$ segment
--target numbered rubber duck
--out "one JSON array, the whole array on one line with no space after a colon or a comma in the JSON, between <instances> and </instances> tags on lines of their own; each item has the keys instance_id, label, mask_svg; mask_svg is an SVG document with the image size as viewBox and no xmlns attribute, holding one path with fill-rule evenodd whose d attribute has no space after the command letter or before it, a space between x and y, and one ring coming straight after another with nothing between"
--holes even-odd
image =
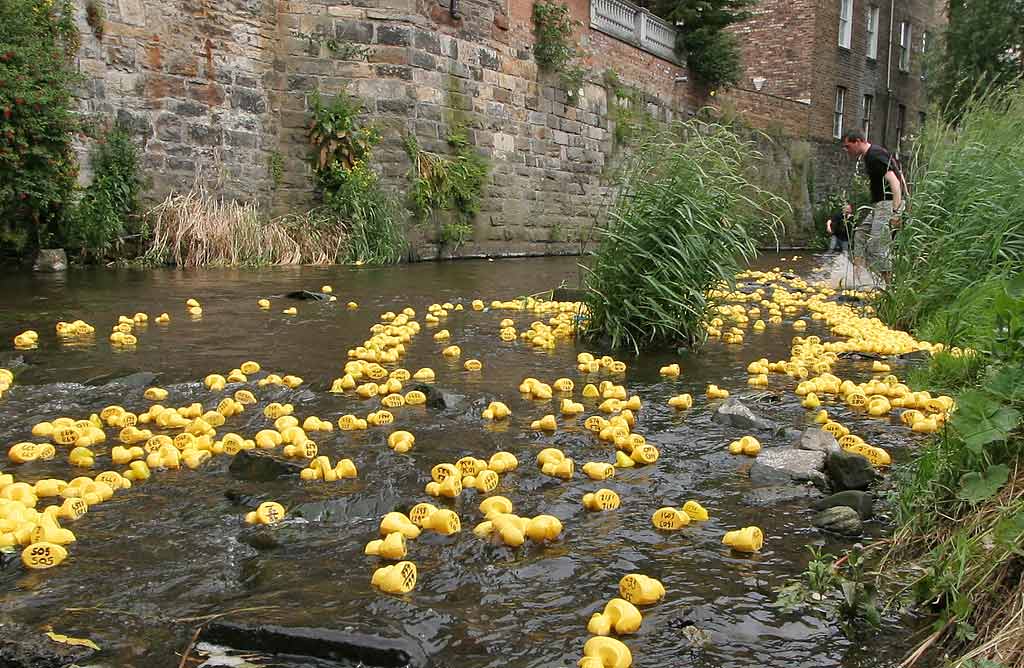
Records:
<instances>
[{"instance_id":1,"label":"numbered rubber duck","mask_svg":"<svg viewBox=\"0 0 1024 668\"><path fill-rule=\"evenodd\" d=\"M480 371L482 368L482 364L479 360L475 359L469 359L464 362L464 369L467 371Z\"/></svg>"},{"instance_id":2,"label":"numbered rubber duck","mask_svg":"<svg viewBox=\"0 0 1024 668\"><path fill-rule=\"evenodd\" d=\"M425 492L430 495L435 497L442 496L449 498L455 498L461 495L463 490L462 486L461 477L453 468L454 473L444 478L440 482L434 481L427 484L425 488Z\"/></svg>"},{"instance_id":3,"label":"numbered rubber duck","mask_svg":"<svg viewBox=\"0 0 1024 668\"><path fill-rule=\"evenodd\" d=\"M563 527L561 521L554 516L542 514L530 519L527 524L525 532L527 537L536 542L543 542L556 539L560 534Z\"/></svg>"},{"instance_id":4,"label":"numbered rubber duck","mask_svg":"<svg viewBox=\"0 0 1024 668\"><path fill-rule=\"evenodd\" d=\"M442 350L442 355L445 357L450 359L459 357L461 354L461 348L456 345L452 345L447 347Z\"/></svg>"},{"instance_id":5,"label":"numbered rubber duck","mask_svg":"<svg viewBox=\"0 0 1024 668\"><path fill-rule=\"evenodd\" d=\"M145 461L139 460L130 462L128 469L122 474L125 478L131 481L143 481L147 480L151 477L151 473Z\"/></svg>"},{"instance_id":6,"label":"numbered rubber duck","mask_svg":"<svg viewBox=\"0 0 1024 668\"><path fill-rule=\"evenodd\" d=\"M621 503L619 495L612 490L606 488L602 488L594 492L585 494L582 500L583 505L587 510L598 511L614 510L619 508Z\"/></svg>"},{"instance_id":7,"label":"numbered rubber duck","mask_svg":"<svg viewBox=\"0 0 1024 668\"><path fill-rule=\"evenodd\" d=\"M423 518L422 523L422 527L444 535L450 535L461 531L461 523L457 514L450 510L446 509L439 509Z\"/></svg>"},{"instance_id":8,"label":"numbered rubber duck","mask_svg":"<svg viewBox=\"0 0 1024 668\"><path fill-rule=\"evenodd\" d=\"M86 447L75 447L69 454L69 461L72 466L83 468L90 468L94 465L95 459L94 453Z\"/></svg>"},{"instance_id":9,"label":"numbered rubber duck","mask_svg":"<svg viewBox=\"0 0 1024 668\"><path fill-rule=\"evenodd\" d=\"M286 512L283 506L279 503L272 501L268 501L260 504L255 511L249 512L245 517L245 522L249 524L254 524L273 525L282 521L286 517Z\"/></svg>"},{"instance_id":10,"label":"numbered rubber duck","mask_svg":"<svg viewBox=\"0 0 1024 668\"><path fill-rule=\"evenodd\" d=\"M688 516L691 520L698 521L707 521L709 518L709 513L701 504L694 500L689 500L683 505L682 509Z\"/></svg>"},{"instance_id":11,"label":"numbered rubber duck","mask_svg":"<svg viewBox=\"0 0 1024 668\"><path fill-rule=\"evenodd\" d=\"M536 420L531 423L531 429L535 431L557 431L557 423L554 414L547 414L540 419Z\"/></svg>"},{"instance_id":12,"label":"numbered rubber duck","mask_svg":"<svg viewBox=\"0 0 1024 668\"><path fill-rule=\"evenodd\" d=\"M552 384L552 387L559 392L564 393L572 393L576 384L569 378L564 377L555 380Z\"/></svg>"},{"instance_id":13,"label":"numbered rubber duck","mask_svg":"<svg viewBox=\"0 0 1024 668\"><path fill-rule=\"evenodd\" d=\"M396 564L376 569L372 576L371 585L387 593L408 593L415 588L418 575L415 563L408 561L401 561Z\"/></svg>"},{"instance_id":14,"label":"numbered rubber duck","mask_svg":"<svg viewBox=\"0 0 1024 668\"><path fill-rule=\"evenodd\" d=\"M631 468L636 466L636 462L628 455L621 450L616 452L616 468Z\"/></svg>"},{"instance_id":15,"label":"numbered rubber duck","mask_svg":"<svg viewBox=\"0 0 1024 668\"><path fill-rule=\"evenodd\" d=\"M666 592L664 586L657 580L642 574L633 573L625 576L620 580L619 587L620 597L635 605L649 605L655 603L663 598Z\"/></svg>"},{"instance_id":16,"label":"numbered rubber duck","mask_svg":"<svg viewBox=\"0 0 1024 668\"><path fill-rule=\"evenodd\" d=\"M21 552L21 561L27 568L34 569L48 569L59 565L67 558L68 554L67 550L62 546L57 544L43 541L30 544Z\"/></svg>"},{"instance_id":17,"label":"numbered rubber duck","mask_svg":"<svg viewBox=\"0 0 1024 668\"><path fill-rule=\"evenodd\" d=\"M639 465L647 465L655 463L659 457L659 451L655 446L648 444L644 444L637 447L633 447L629 457Z\"/></svg>"},{"instance_id":18,"label":"numbered rubber duck","mask_svg":"<svg viewBox=\"0 0 1024 668\"><path fill-rule=\"evenodd\" d=\"M405 394L405 404L413 406L422 405L426 403L427 399L426 394L418 390L411 390Z\"/></svg>"},{"instance_id":19,"label":"numbered rubber duck","mask_svg":"<svg viewBox=\"0 0 1024 668\"><path fill-rule=\"evenodd\" d=\"M687 513L681 510L670 507L664 507L657 510L652 516L652 523L656 529L666 531L674 531L679 530L689 525L690 519Z\"/></svg>"},{"instance_id":20,"label":"numbered rubber duck","mask_svg":"<svg viewBox=\"0 0 1024 668\"><path fill-rule=\"evenodd\" d=\"M615 473L615 467L611 464L600 462L589 462L583 465L582 470L588 477L594 480L604 480L613 477Z\"/></svg>"},{"instance_id":21,"label":"numbered rubber duck","mask_svg":"<svg viewBox=\"0 0 1024 668\"><path fill-rule=\"evenodd\" d=\"M383 539L379 539L371 541L365 546L364 554L374 556L378 556L386 559L399 560L404 559L407 554L407 547L405 535L397 531L389 534Z\"/></svg>"},{"instance_id":22,"label":"numbered rubber duck","mask_svg":"<svg viewBox=\"0 0 1024 668\"><path fill-rule=\"evenodd\" d=\"M728 390L722 389L714 384L710 384L706 391L706 396L710 399L723 399L728 398L729 394Z\"/></svg>"},{"instance_id":23,"label":"numbered rubber duck","mask_svg":"<svg viewBox=\"0 0 1024 668\"><path fill-rule=\"evenodd\" d=\"M801 403L802 407L809 409L815 409L819 408L821 404L820 400L814 392L810 392L805 395Z\"/></svg>"},{"instance_id":24,"label":"numbered rubber duck","mask_svg":"<svg viewBox=\"0 0 1024 668\"><path fill-rule=\"evenodd\" d=\"M500 420L505 419L511 415L511 412L507 405L501 402L495 401L491 401L482 414L482 418L488 420Z\"/></svg>"},{"instance_id":25,"label":"numbered rubber duck","mask_svg":"<svg viewBox=\"0 0 1024 668\"><path fill-rule=\"evenodd\" d=\"M600 398L600 393L596 385L592 384L588 384L583 387L582 393L583 398Z\"/></svg>"},{"instance_id":26,"label":"numbered rubber duck","mask_svg":"<svg viewBox=\"0 0 1024 668\"><path fill-rule=\"evenodd\" d=\"M573 416L581 414L586 411L583 404L578 402L574 402L570 399L566 398L561 401L560 410L561 414L567 416Z\"/></svg>"},{"instance_id":27,"label":"numbered rubber duck","mask_svg":"<svg viewBox=\"0 0 1024 668\"><path fill-rule=\"evenodd\" d=\"M722 543L737 551L742 552L752 553L760 551L763 545L763 533L760 528L753 526L741 529L727 532L722 539Z\"/></svg>"},{"instance_id":28,"label":"numbered rubber duck","mask_svg":"<svg viewBox=\"0 0 1024 668\"><path fill-rule=\"evenodd\" d=\"M640 628L642 621L642 616L638 609L631 603L621 598L614 598L606 604L602 613L594 613L589 620L587 627L588 632L596 636L607 636L613 633L620 635L634 633Z\"/></svg>"},{"instance_id":29,"label":"numbered rubber duck","mask_svg":"<svg viewBox=\"0 0 1024 668\"><path fill-rule=\"evenodd\" d=\"M391 433L388 438L388 446L399 453L405 453L412 449L415 442L415 437L411 432L400 430Z\"/></svg>"},{"instance_id":30,"label":"numbered rubber duck","mask_svg":"<svg viewBox=\"0 0 1024 668\"><path fill-rule=\"evenodd\" d=\"M147 400L156 401L162 401L166 399L168 395L168 391L158 387L149 387L144 392L144 396Z\"/></svg>"}]
</instances>

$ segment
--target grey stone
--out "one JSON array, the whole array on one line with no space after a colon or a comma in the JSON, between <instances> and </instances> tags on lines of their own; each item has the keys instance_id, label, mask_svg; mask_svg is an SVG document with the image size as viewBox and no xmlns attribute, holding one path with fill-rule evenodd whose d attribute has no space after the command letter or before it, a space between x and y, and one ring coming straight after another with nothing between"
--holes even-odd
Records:
<instances>
[{"instance_id":1,"label":"grey stone","mask_svg":"<svg viewBox=\"0 0 1024 668\"><path fill-rule=\"evenodd\" d=\"M365 21L339 21L335 27L336 40L362 44L368 44L373 42L373 23Z\"/></svg>"},{"instance_id":2,"label":"grey stone","mask_svg":"<svg viewBox=\"0 0 1024 668\"><path fill-rule=\"evenodd\" d=\"M37 272L51 273L62 272L67 269L67 257L64 249L59 248L57 249L40 249L33 265L33 270Z\"/></svg>"},{"instance_id":3,"label":"grey stone","mask_svg":"<svg viewBox=\"0 0 1024 668\"><path fill-rule=\"evenodd\" d=\"M377 34L377 43L382 45L405 46L409 46L411 41L410 29L402 26L388 25L378 25Z\"/></svg>"},{"instance_id":4,"label":"grey stone","mask_svg":"<svg viewBox=\"0 0 1024 668\"><path fill-rule=\"evenodd\" d=\"M243 450L234 456L228 470L231 475L236 479L260 482L266 482L289 476L299 476L304 465L294 462L278 459L263 451L257 450Z\"/></svg>"},{"instance_id":5,"label":"grey stone","mask_svg":"<svg viewBox=\"0 0 1024 668\"><path fill-rule=\"evenodd\" d=\"M0 627L0 666L7 668L61 668L85 663L95 654L95 650L87 647L55 642L35 628L13 623L2 623Z\"/></svg>"},{"instance_id":6,"label":"grey stone","mask_svg":"<svg viewBox=\"0 0 1024 668\"><path fill-rule=\"evenodd\" d=\"M775 424L771 421L758 416L739 400L734 398L728 398L716 409L712 417L714 421L720 424L746 430L754 429L759 430L771 430L775 428Z\"/></svg>"},{"instance_id":7,"label":"grey stone","mask_svg":"<svg viewBox=\"0 0 1024 668\"><path fill-rule=\"evenodd\" d=\"M104 386L110 389L119 389L142 388L153 385L158 374L151 372L137 372L126 376L109 381Z\"/></svg>"},{"instance_id":8,"label":"grey stone","mask_svg":"<svg viewBox=\"0 0 1024 668\"><path fill-rule=\"evenodd\" d=\"M231 101L232 107L253 113L264 113L267 109L266 99L258 90L235 87L231 94Z\"/></svg>"},{"instance_id":9,"label":"grey stone","mask_svg":"<svg viewBox=\"0 0 1024 668\"><path fill-rule=\"evenodd\" d=\"M839 451L840 447L834 435L820 428L815 427L804 430L800 435L797 447L804 450L817 451L827 453Z\"/></svg>"},{"instance_id":10,"label":"grey stone","mask_svg":"<svg viewBox=\"0 0 1024 668\"><path fill-rule=\"evenodd\" d=\"M439 37L435 32L422 30L416 30L414 33L414 45L416 49L423 50L434 55L441 55L441 47Z\"/></svg>"},{"instance_id":11,"label":"grey stone","mask_svg":"<svg viewBox=\"0 0 1024 668\"><path fill-rule=\"evenodd\" d=\"M876 473L871 463L864 456L839 450L841 451L829 453L826 462L826 468L833 488L838 491L853 490L865 490L876 479Z\"/></svg>"},{"instance_id":12,"label":"grey stone","mask_svg":"<svg viewBox=\"0 0 1024 668\"><path fill-rule=\"evenodd\" d=\"M190 124L188 127L188 137L192 144L198 146L219 146L223 144L223 129L218 126L214 126Z\"/></svg>"},{"instance_id":13,"label":"grey stone","mask_svg":"<svg viewBox=\"0 0 1024 668\"><path fill-rule=\"evenodd\" d=\"M856 536L862 534L863 524L857 511L847 506L835 506L819 512L815 516L812 521L814 526L828 532L849 536Z\"/></svg>"},{"instance_id":14,"label":"grey stone","mask_svg":"<svg viewBox=\"0 0 1024 668\"><path fill-rule=\"evenodd\" d=\"M869 493L856 490L845 490L847 491L838 492L816 502L813 506L814 509L819 511L838 506L843 506L851 508L857 511L862 520L869 520L873 515L873 496Z\"/></svg>"},{"instance_id":15,"label":"grey stone","mask_svg":"<svg viewBox=\"0 0 1024 668\"><path fill-rule=\"evenodd\" d=\"M479 62L484 69L497 70L499 65L499 60L496 52L492 49L482 47L478 49Z\"/></svg>"},{"instance_id":16,"label":"grey stone","mask_svg":"<svg viewBox=\"0 0 1024 668\"><path fill-rule=\"evenodd\" d=\"M749 506L758 507L773 507L778 505L820 497L820 493L813 485L776 485L754 489L749 492L742 497L742 503Z\"/></svg>"},{"instance_id":17,"label":"grey stone","mask_svg":"<svg viewBox=\"0 0 1024 668\"><path fill-rule=\"evenodd\" d=\"M768 448L760 452L750 470L750 478L755 484L770 485L809 481L824 488L826 480L823 470L825 461L824 453L788 448Z\"/></svg>"}]
</instances>

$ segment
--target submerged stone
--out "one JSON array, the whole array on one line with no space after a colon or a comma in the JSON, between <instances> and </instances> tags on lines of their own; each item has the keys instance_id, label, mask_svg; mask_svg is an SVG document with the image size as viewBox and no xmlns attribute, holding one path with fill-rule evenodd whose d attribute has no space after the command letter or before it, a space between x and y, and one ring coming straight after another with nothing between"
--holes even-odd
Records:
<instances>
[{"instance_id":1,"label":"submerged stone","mask_svg":"<svg viewBox=\"0 0 1024 668\"><path fill-rule=\"evenodd\" d=\"M873 498L871 494L866 492L855 490L846 490L832 495L818 501L813 505L814 509L820 511L835 507L843 506L851 508L858 512L858 514L862 520L870 519L873 515Z\"/></svg>"},{"instance_id":2,"label":"submerged stone","mask_svg":"<svg viewBox=\"0 0 1024 668\"><path fill-rule=\"evenodd\" d=\"M259 450L243 450L233 457L228 469L229 473L236 479L260 482L266 482L287 476L299 476L304 465L297 462L283 460L276 458L270 454Z\"/></svg>"},{"instance_id":3,"label":"submerged stone","mask_svg":"<svg viewBox=\"0 0 1024 668\"><path fill-rule=\"evenodd\" d=\"M89 647L59 643L51 639L38 629L23 625L11 623L0 624L0 666L7 668L63 668L84 663L97 652Z\"/></svg>"},{"instance_id":4,"label":"submerged stone","mask_svg":"<svg viewBox=\"0 0 1024 668\"><path fill-rule=\"evenodd\" d=\"M828 532L849 536L861 535L863 526L860 516L855 509L845 506L836 506L819 512L812 521L814 526Z\"/></svg>"},{"instance_id":5,"label":"submerged stone","mask_svg":"<svg viewBox=\"0 0 1024 668\"><path fill-rule=\"evenodd\" d=\"M800 433L799 440L796 447L804 450L821 452L826 453L839 451L840 447L837 440L834 435L818 427L809 428Z\"/></svg>"},{"instance_id":6,"label":"submerged stone","mask_svg":"<svg viewBox=\"0 0 1024 668\"><path fill-rule=\"evenodd\" d=\"M876 479L876 473L871 463L864 457L860 455L843 451L829 453L826 462L826 467L832 486L836 491L855 490L865 490Z\"/></svg>"},{"instance_id":7,"label":"submerged stone","mask_svg":"<svg viewBox=\"0 0 1024 668\"><path fill-rule=\"evenodd\" d=\"M771 421L757 415L749 408L736 398L727 398L715 411L712 418L715 422L740 429L773 430L776 425Z\"/></svg>"},{"instance_id":8,"label":"submerged stone","mask_svg":"<svg viewBox=\"0 0 1024 668\"><path fill-rule=\"evenodd\" d=\"M742 503L749 506L758 507L772 507L783 504L819 497L820 493L814 486L806 484L802 485L773 485L752 490L742 497Z\"/></svg>"},{"instance_id":9,"label":"submerged stone","mask_svg":"<svg viewBox=\"0 0 1024 668\"><path fill-rule=\"evenodd\" d=\"M792 482L811 482L818 486L825 486L826 478L823 472L825 461L825 453L785 447L783 448L769 448L761 451L750 470L750 476L752 483L764 485L774 485Z\"/></svg>"}]
</instances>

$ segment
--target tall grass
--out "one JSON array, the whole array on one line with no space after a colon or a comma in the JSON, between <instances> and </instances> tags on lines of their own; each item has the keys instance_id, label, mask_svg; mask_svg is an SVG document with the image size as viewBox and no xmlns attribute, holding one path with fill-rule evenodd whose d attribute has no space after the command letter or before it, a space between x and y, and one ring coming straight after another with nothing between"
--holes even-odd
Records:
<instances>
[{"instance_id":1,"label":"tall grass","mask_svg":"<svg viewBox=\"0 0 1024 668\"><path fill-rule=\"evenodd\" d=\"M243 203L214 196L198 180L188 192L170 195L144 216L151 231L150 246L143 259L150 264L171 264L182 267L287 264L330 264L345 256L348 251L349 236L344 226L333 217L314 211L299 215L293 214L270 220L265 219L254 202Z\"/></svg>"},{"instance_id":2,"label":"tall grass","mask_svg":"<svg viewBox=\"0 0 1024 668\"><path fill-rule=\"evenodd\" d=\"M609 338L613 347L629 346L637 350L651 346L682 343L691 345L702 339L711 307L709 292L720 284L732 281L741 261L756 256L756 241L768 229L776 229L781 221L776 212L785 206L783 201L754 185L747 176L757 155L751 144L723 126L692 121L646 139L627 164L605 228L599 232L599 244L591 267L585 267L586 302L590 315L584 335Z\"/></svg>"},{"instance_id":3,"label":"tall grass","mask_svg":"<svg viewBox=\"0 0 1024 668\"><path fill-rule=\"evenodd\" d=\"M970 102L958 126L944 121L934 113L919 137L911 175L915 184L910 199L910 218L896 238L893 250L893 278L877 307L884 320L913 330L948 305L955 303L989 279L1024 265L1024 140L1024 88L1019 86L1005 93L981 95Z\"/></svg>"}]
</instances>

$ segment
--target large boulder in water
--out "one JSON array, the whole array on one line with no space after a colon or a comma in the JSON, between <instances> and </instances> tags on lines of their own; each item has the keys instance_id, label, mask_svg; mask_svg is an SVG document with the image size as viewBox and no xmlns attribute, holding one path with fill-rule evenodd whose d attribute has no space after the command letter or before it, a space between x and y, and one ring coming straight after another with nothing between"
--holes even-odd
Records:
<instances>
[{"instance_id":1,"label":"large boulder in water","mask_svg":"<svg viewBox=\"0 0 1024 668\"><path fill-rule=\"evenodd\" d=\"M864 457L858 454L841 451L831 453L827 456L826 465L829 478L835 491L856 490L866 490L871 483L875 481L877 475L871 463Z\"/></svg>"},{"instance_id":2,"label":"large boulder in water","mask_svg":"<svg viewBox=\"0 0 1024 668\"><path fill-rule=\"evenodd\" d=\"M827 483L824 473L825 453L784 447L764 449L760 452L750 470L751 481L760 485L775 485L796 482L811 482L823 489Z\"/></svg>"},{"instance_id":3,"label":"large boulder in water","mask_svg":"<svg viewBox=\"0 0 1024 668\"><path fill-rule=\"evenodd\" d=\"M873 516L873 498L871 494L863 491L853 490L847 490L830 495L812 505L814 509L820 511L835 507L842 506L848 507L854 509L863 521L869 519Z\"/></svg>"},{"instance_id":4,"label":"large boulder in water","mask_svg":"<svg viewBox=\"0 0 1024 668\"><path fill-rule=\"evenodd\" d=\"M53 273L66 271L68 264L66 253L63 249L41 249L38 254L33 265L34 272Z\"/></svg>"},{"instance_id":5,"label":"large boulder in water","mask_svg":"<svg viewBox=\"0 0 1024 668\"><path fill-rule=\"evenodd\" d=\"M799 449L826 453L837 452L841 449L834 435L820 428L809 428L802 432L796 445Z\"/></svg>"},{"instance_id":6,"label":"large boulder in water","mask_svg":"<svg viewBox=\"0 0 1024 668\"><path fill-rule=\"evenodd\" d=\"M756 430L769 431L775 429L776 425L771 421L757 415L749 408L736 398L727 398L714 412L712 419L720 424L746 430Z\"/></svg>"}]
</instances>

